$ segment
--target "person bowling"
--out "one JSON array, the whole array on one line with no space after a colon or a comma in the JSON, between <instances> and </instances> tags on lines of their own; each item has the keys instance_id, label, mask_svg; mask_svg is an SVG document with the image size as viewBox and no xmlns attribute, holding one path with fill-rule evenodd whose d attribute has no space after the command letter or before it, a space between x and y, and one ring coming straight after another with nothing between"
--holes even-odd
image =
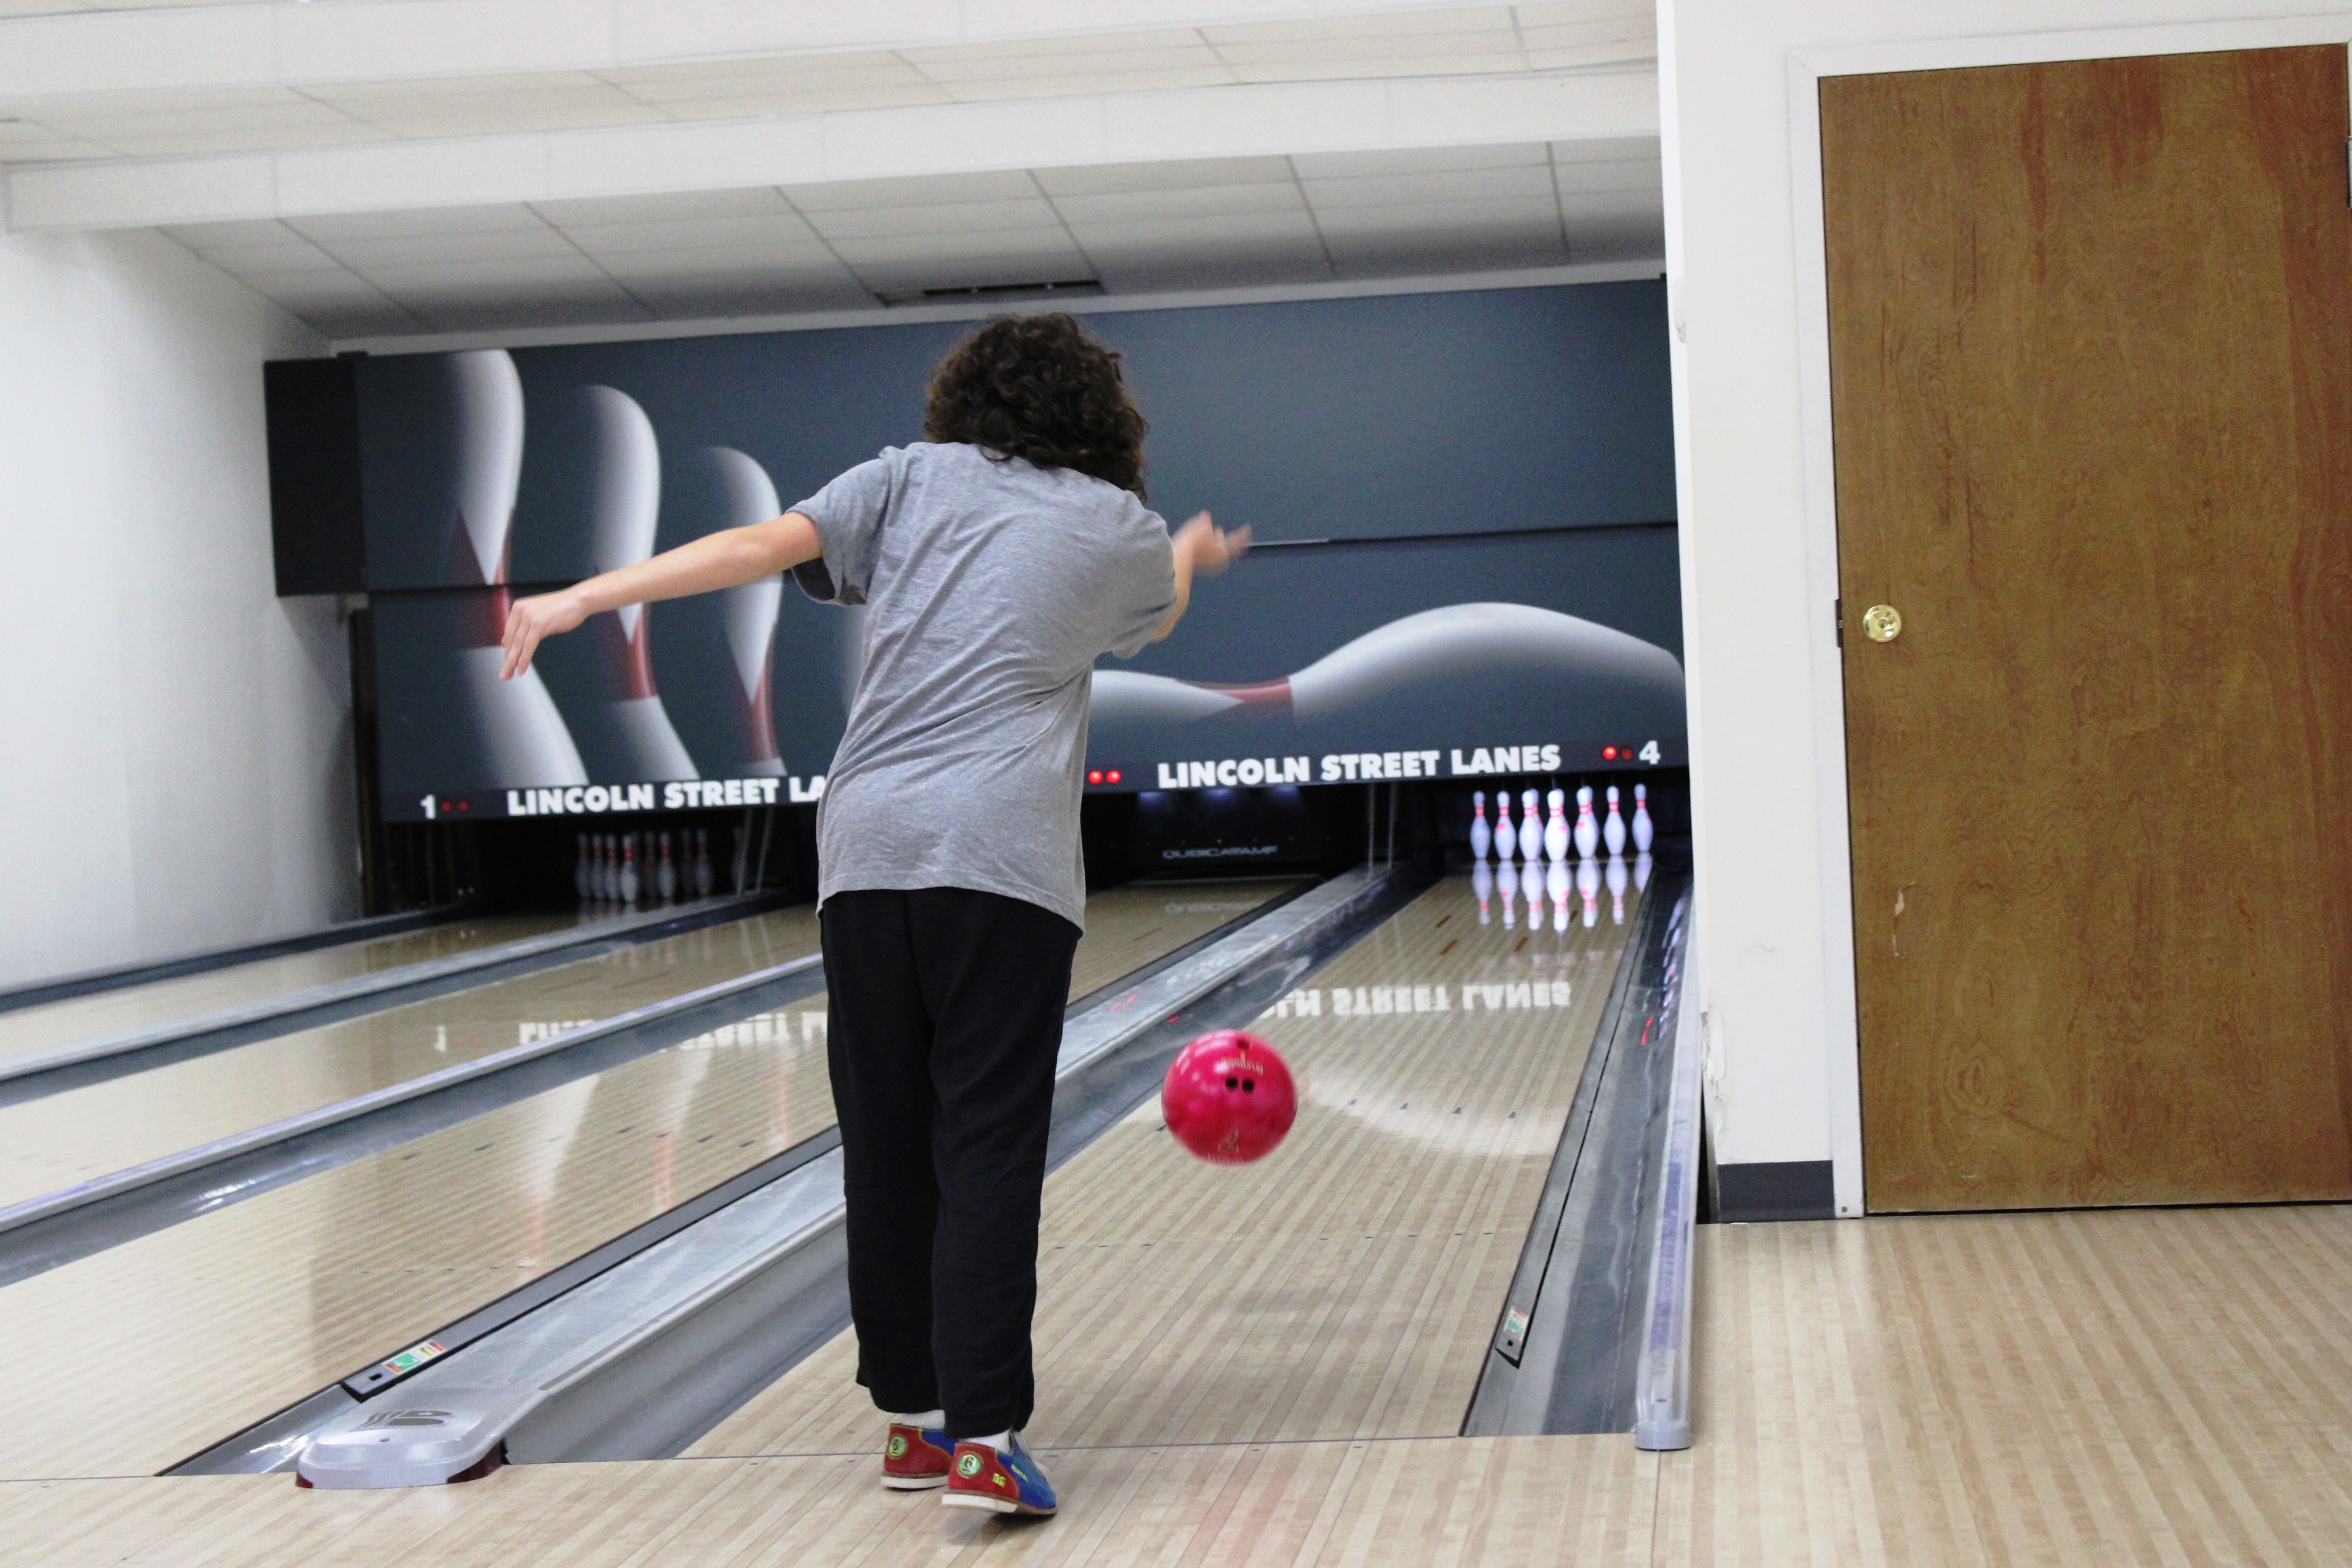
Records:
<instances>
[{"instance_id":1,"label":"person bowling","mask_svg":"<svg viewBox=\"0 0 2352 1568\"><path fill-rule=\"evenodd\" d=\"M845 1158L849 1282L861 1383L887 1415L882 1484L908 1489L946 1486L945 1502L1003 1513L1052 1515L1058 1500L1020 1433L1034 1411L1032 1329L1040 1213L1055 1061L1086 889L1078 825L1093 665L1106 652L1128 658L1172 631L1187 609L1195 576L1219 573L1248 548L1249 530L1220 531L1205 511L1173 531L1145 504L1144 419L1128 393L1118 355L1062 313L992 319L961 341L931 372L921 442L882 451L772 521L721 531L563 590L515 602L504 635L506 678L525 672L541 640L625 605L729 588L787 570L815 601L866 607L863 667L818 816L820 927L829 999L829 1066Z\"/></svg>"}]
</instances>

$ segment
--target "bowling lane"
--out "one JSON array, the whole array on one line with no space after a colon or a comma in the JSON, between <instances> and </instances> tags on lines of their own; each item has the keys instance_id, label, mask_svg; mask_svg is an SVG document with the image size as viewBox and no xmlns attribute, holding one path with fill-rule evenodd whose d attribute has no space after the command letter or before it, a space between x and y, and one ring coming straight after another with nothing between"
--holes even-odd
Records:
<instances>
[{"instance_id":1,"label":"bowling lane","mask_svg":"<svg viewBox=\"0 0 2352 1568\"><path fill-rule=\"evenodd\" d=\"M1455 1436L1468 1405L1640 898L1629 887L1622 926L1603 895L1595 929L1531 931L1482 923L1468 878L1441 883L1341 955L1251 1026L1279 1047L1301 1084L1299 1120L1283 1146L1258 1164L1232 1170L1193 1162L1162 1128L1156 1098L1049 1178L1044 1220L1036 1338L1040 1406L1028 1431L1042 1448ZM875 1412L854 1379L855 1348L846 1333L757 1396L688 1451L699 1456L861 1452L876 1441Z\"/></svg>"},{"instance_id":2,"label":"bowling lane","mask_svg":"<svg viewBox=\"0 0 2352 1568\"><path fill-rule=\"evenodd\" d=\"M476 918L78 997L0 1015L0 1061L28 1056L80 1041L170 1023L228 1007L256 1003L296 991L456 954L583 923L584 916L568 912Z\"/></svg>"},{"instance_id":3,"label":"bowling lane","mask_svg":"<svg viewBox=\"0 0 2352 1568\"><path fill-rule=\"evenodd\" d=\"M0 1289L0 1479L155 1473L832 1124L824 1060L825 1001L822 994ZM1118 888L1092 897L1074 992L1101 968L1103 949L1123 950L1136 967L1233 919L1229 900L1277 896L1284 883Z\"/></svg>"},{"instance_id":4,"label":"bowling lane","mask_svg":"<svg viewBox=\"0 0 2352 1568\"><path fill-rule=\"evenodd\" d=\"M813 952L818 945L814 910L800 906L702 929L410 1005L297 1032L0 1109L0 1205L26 1199Z\"/></svg>"}]
</instances>

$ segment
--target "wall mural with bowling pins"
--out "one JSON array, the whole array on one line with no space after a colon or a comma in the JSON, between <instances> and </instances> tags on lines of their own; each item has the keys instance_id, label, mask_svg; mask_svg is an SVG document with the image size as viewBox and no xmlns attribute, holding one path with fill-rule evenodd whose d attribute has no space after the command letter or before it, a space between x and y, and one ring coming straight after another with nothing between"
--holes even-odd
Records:
<instances>
[{"instance_id":1,"label":"wall mural with bowling pins","mask_svg":"<svg viewBox=\"0 0 2352 1568\"><path fill-rule=\"evenodd\" d=\"M1640 281L1089 314L1087 324L1125 355L1151 436L1151 504L1173 521L1204 507L1256 531L1262 549L1201 595L1179 637L1096 674L1088 788L1120 792L1645 770L1686 760L1663 284ZM970 323L932 322L370 358L359 367L362 486L385 816L567 815L817 800L858 668L860 621L779 581L609 615L544 647L531 677L498 683L497 634L513 594L576 580L719 529L772 516L886 446L919 439L925 373ZM1517 839L1543 852L1549 824L1513 800ZM1563 907L1567 889L1526 878L1525 897ZM1589 810L1563 833L1599 832Z\"/></svg>"}]
</instances>

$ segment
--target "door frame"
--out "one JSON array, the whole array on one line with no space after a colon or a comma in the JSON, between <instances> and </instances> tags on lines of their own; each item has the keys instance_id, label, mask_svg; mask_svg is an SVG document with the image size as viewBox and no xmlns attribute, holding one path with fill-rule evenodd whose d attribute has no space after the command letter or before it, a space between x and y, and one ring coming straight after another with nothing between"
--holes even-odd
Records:
<instances>
[{"instance_id":1,"label":"door frame","mask_svg":"<svg viewBox=\"0 0 2352 1568\"><path fill-rule=\"evenodd\" d=\"M2352 12L2286 17L1918 40L1789 51L1787 66L1794 279L1798 307L1799 395L1808 605L1817 630L1811 636L1814 760L1822 786L1817 799L1822 885L1822 970L1827 995L1830 1124L1835 1209L1841 1218L1865 1214L1856 964L1853 926L1845 700L1841 650L1832 633L1832 607L1840 594L1830 372L1829 312L1819 100L1822 79L1849 75L2336 44L2352 50Z\"/></svg>"}]
</instances>

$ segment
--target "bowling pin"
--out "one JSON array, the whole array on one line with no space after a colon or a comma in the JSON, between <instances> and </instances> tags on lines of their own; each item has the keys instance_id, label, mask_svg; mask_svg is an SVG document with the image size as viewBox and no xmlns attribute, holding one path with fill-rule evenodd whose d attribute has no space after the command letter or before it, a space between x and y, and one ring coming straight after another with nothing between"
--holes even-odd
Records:
<instances>
[{"instance_id":1,"label":"bowling pin","mask_svg":"<svg viewBox=\"0 0 2352 1568\"><path fill-rule=\"evenodd\" d=\"M666 831L660 837L660 857L657 876L657 886L660 900L666 904L676 901L678 889L677 870L672 856L671 835Z\"/></svg>"},{"instance_id":2,"label":"bowling pin","mask_svg":"<svg viewBox=\"0 0 2352 1568\"><path fill-rule=\"evenodd\" d=\"M592 868L592 897L600 903L609 901L612 896L611 884L609 845L605 835L593 836L594 858Z\"/></svg>"},{"instance_id":3,"label":"bowling pin","mask_svg":"<svg viewBox=\"0 0 2352 1568\"><path fill-rule=\"evenodd\" d=\"M1485 807L1486 796L1484 791L1475 791L1474 795L1474 815L1469 832L1469 840L1475 860L1482 863L1487 858L1492 842L1492 829L1486 817Z\"/></svg>"},{"instance_id":4,"label":"bowling pin","mask_svg":"<svg viewBox=\"0 0 2352 1568\"><path fill-rule=\"evenodd\" d=\"M576 834L576 856L573 880L576 895L581 903L588 901L590 891L591 866L587 834Z\"/></svg>"},{"instance_id":5,"label":"bowling pin","mask_svg":"<svg viewBox=\"0 0 2352 1568\"><path fill-rule=\"evenodd\" d=\"M1580 786L1577 794L1579 815L1574 829L1574 841L1580 859L1591 859L1599 843L1599 826L1592 811L1593 795L1590 786Z\"/></svg>"},{"instance_id":6,"label":"bowling pin","mask_svg":"<svg viewBox=\"0 0 2352 1568\"><path fill-rule=\"evenodd\" d=\"M1626 826L1620 811L1620 790L1612 784L1606 792L1607 814L1602 827L1602 840L1612 858L1621 856L1625 845L1627 835Z\"/></svg>"},{"instance_id":7,"label":"bowling pin","mask_svg":"<svg viewBox=\"0 0 2352 1568\"><path fill-rule=\"evenodd\" d=\"M1483 926L1489 924L1489 900L1494 890L1495 879L1493 870L1483 858L1473 864L1473 887L1478 906L1478 921Z\"/></svg>"},{"instance_id":8,"label":"bowling pin","mask_svg":"<svg viewBox=\"0 0 2352 1568\"><path fill-rule=\"evenodd\" d=\"M1634 788L1635 805L1632 826L1632 838L1637 851L1645 856L1651 851L1654 830L1646 805L1646 786L1638 784Z\"/></svg>"},{"instance_id":9,"label":"bowling pin","mask_svg":"<svg viewBox=\"0 0 2352 1568\"><path fill-rule=\"evenodd\" d=\"M1542 857L1542 820L1539 797L1535 790L1529 789L1523 792L1521 820L1519 834L1521 858L1530 864L1538 862Z\"/></svg>"},{"instance_id":10,"label":"bowling pin","mask_svg":"<svg viewBox=\"0 0 2352 1568\"><path fill-rule=\"evenodd\" d=\"M620 879L621 901L626 905L635 905L641 887L635 855L635 836L625 836Z\"/></svg>"},{"instance_id":11,"label":"bowling pin","mask_svg":"<svg viewBox=\"0 0 2352 1568\"><path fill-rule=\"evenodd\" d=\"M1556 933L1565 932L1569 924L1568 894L1572 882L1564 859L1555 858L1547 870L1547 889L1553 908L1553 928Z\"/></svg>"},{"instance_id":12,"label":"bowling pin","mask_svg":"<svg viewBox=\"0 0 2352 1568\"><path fill-rule=\"evenodd\" d=\"M1547 858L1555 863L1565 862L1570 838L1570 832L1564 815L1565 794L1560 788L1555 787L1549 792L1548 802L1549 814L1544 832L1544 847Z\"/></svg>"},{"instance_id":13,"label":"bowling pin","mask_svg":"<svg viewBox=\"0 0 2352 1568\"><path fill-rule=\"evenodd\" d=\"M1576 884L1582 901L1582 925L1588 930L1598 924L1598 895L1601 884L1601 872L1598 863L1589 857L1580 861L1576 873Z\"/></svg>"},{"instance_id":14,"label":"bowling pin","mask_svg":"<svg viewBox=\"0 0 2352 1568\"><path fill-rule=\"evenodd\" d=\"M1492 840L1497 861L1502 866L1508 867L1515 858L1517 836L1512 823L1509 796L1507 791L1497 791L1496 797L1496 817Z\"/></svg>"},{"instance_id":15,"label":"bowling pin","mask_svg":"<svg viewBox=\"0 0 2352 1568\"><path fill-rule=\"evenodd\" d=\"M1627 868L1622 856L1612 854L1608 861L1606 870L1606 884L1612 898L1612 923L1622 926L1625 918L1624 897L1628 881Z\"/></svg>"},{"instance_id":16,"label":"bowling pin","mask_svg":"<svg viewBox=\"0 0 2352 1568\"><path fill-rule=\"evenodd\" d=\"M710 896L714 884L714 875L709 853L708 835L706 830L698 829L695 834L696 850L693 875L693 883L697 898L705 899Z\"/></svg>"}]
</instances>

